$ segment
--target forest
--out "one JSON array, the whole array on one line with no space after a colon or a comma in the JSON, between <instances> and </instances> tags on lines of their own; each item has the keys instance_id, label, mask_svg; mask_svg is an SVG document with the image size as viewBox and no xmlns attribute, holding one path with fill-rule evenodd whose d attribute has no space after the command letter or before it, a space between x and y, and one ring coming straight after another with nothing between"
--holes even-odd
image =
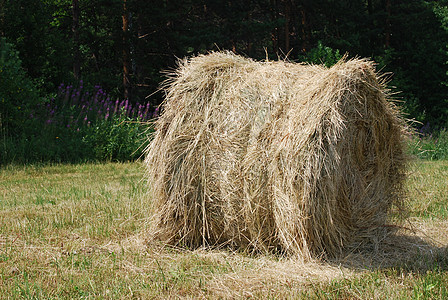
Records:
<instances>
[{"instance_id":1,"label":"forest","mask_svg":"<svg viewBox=\"0 0 448 300\"><path fill-rule=\"evenodd\" d=\"M201 0L174 1L170 0L40 0L0 0L0 163L44 161L131 160L142 154L137 148L149 133L144 123L156 117L164 94L158 89L165 78L176 66L179 59L213 51L229 51L258 60L286 59L296 62L321 63L331 66L343 57L366 57L376 62L378 72L384 74L393 99L401 106L405 117L422 134L445 133L448 117L448 1L398 0L249 0L245 1Z\"/></svg>"}]
</instances>

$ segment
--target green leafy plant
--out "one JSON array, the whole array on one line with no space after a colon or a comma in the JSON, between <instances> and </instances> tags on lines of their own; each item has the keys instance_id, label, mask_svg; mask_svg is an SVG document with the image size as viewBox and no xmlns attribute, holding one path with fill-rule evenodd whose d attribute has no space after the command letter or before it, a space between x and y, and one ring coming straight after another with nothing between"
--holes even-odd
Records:
<instances>
[{"instance_id":1,"label":"green leafy plant","mask_svg":"<svg viewBox=\"0 0 448 300\"><path fill-rule=\"evenodd\" d=\"M319 41L316 47L310 50L306 55L301 57L302 61L315 64L323 64L330 67L335 64L343 57L337 49L333 49L323 44L322 41Z\"/></svg>"},{"instance_id":2,"label":"green leafy plant","mask_svg":"<svg viewBox=\"0 0 448 300\"><path fill-rule=\"evenodd\" d=\"M84 88L82 80L77 86L61 84L56 95L44 103L38 103L28 109L27 114L29 125L22 121L20 134L13 135L5 130L0 138L0 164L43 162L68 162L75 163L89 161L126 161L138 159L141 155L148 139L146 135L151 128L149 120L157 116L158 111L151 108L149 103L144 105L137 103L133 105L127 100L121 100L112 101L110 96L98 85L93 88Z\"/></svg>"},{"instance_id":3,"label":"green leafy plant","mask_svg":"<svg viewBox=\"0 0 448 300\"><path fill-rule=\"evenodd\" d=\"M146 138L147 126L138 120L132 119L123 115L123 117L115 116L108 120L102 120L84 129L85 132L82 141L88 151L91 151L91 155L97 160L120 161L133 160L140 157L148 139Z\"/></svg>"},{"instance_id":4,"label":"green leafy plant","mask_svg":"<svg viewBox=\"0 0 448 300\"><path fill-rule=\"evenodd\" d=\"M34 127L30 125L29 113L32 107L42 101L37 89L22 67L22 63L15 48L12 44L7 42L6 38L0 38L0 131L8 131L10 135L19 135L21 131Z\"/></svg>"}]
</instances>

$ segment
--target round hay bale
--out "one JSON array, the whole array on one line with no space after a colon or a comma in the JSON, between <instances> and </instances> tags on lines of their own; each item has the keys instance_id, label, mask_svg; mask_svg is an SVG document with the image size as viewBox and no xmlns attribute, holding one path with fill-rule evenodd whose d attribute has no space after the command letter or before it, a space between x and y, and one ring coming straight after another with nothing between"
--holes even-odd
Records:
<instances>
[{"instance_id":1,"label":"round hay bale","mask_svg":"<svg viewBox=\"0 0 448 300\"><path fill-rule=\"evenodd\" d=\"M151 237L173 245L193 247L227 245L240 248L265 251L278 250L307 259L323 255L336 255L347 245L364 237L374 237L379 227L384 229L391 206L400 201L404 176L403 123L394 104L388 101L384 86L375 71L372 62L362 59L343 60L331 68L280 61L258 62L229 53L216 52L184 60L165 85L166 97L153 139L146 151L146 164L153 219Z\"/></svg>"}]
</instances>

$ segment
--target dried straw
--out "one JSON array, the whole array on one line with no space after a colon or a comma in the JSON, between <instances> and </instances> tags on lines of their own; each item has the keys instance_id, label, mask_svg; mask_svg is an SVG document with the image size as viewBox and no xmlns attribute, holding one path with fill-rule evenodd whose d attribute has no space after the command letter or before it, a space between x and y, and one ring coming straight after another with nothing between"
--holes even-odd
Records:
<instances>
[{"instance_id":1,"label":"dried straw","mask_svg":"<svg viewBox=\"0 0 448 300\"><path fill-rule=\"evenodd\" d=\"M153 140L146 151L146 163L153 218L151 237L173 245L193 247L225 245L259 251L279 250L306 259L326 254L333 256L345 247L366 237L374 238L385 224L392 205L400 202L405 161L402 138L404 127L394 104L389 101L383 83L375 72L372 62L362 59L343 60L331 68L280 61L257 62L226 52L219 52L184 60L165 85L166 97Z\"/></svg>"}]
</instances>

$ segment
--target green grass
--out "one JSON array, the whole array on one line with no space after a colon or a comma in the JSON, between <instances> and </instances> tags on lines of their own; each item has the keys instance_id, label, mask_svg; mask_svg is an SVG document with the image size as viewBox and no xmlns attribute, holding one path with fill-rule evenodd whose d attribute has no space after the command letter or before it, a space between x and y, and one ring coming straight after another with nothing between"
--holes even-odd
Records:
<instances>
[{"instance_id":1,"label":"green grass","mask_svg":"<svg viewBox=\"0 0 448 300\"><path fill-rule=\"evenodd\" d=\"M407 185L409 201L409 207L410 215L423 218L430 218L435 220L446 219L448 218L448 161L423 161L417 160L410 168L411 173L408 179Z\"/></svg>"},{"instance_id":2,"label":"green grass","mask_svg":"<svg viewBox=\"0 0 448 300\"><path fill-rule=\"evenodd\" d=\"M96 299L165 298L264 298L385 299L448 299L448 223L447 219L448 211L448 161L418 161L412 165L407 185L409 197L409 220L403 223L404 229L386 241L374 252L354 252L325 263L314 262L304 263L292 259L270 256L253 256L221 250L198 250L190 251L166 248L159 245L149 245L144 241L148 230L149 214L143 175L144 171L140 163L27 166L7 166L0 170L0 298L59 299L83 298Z\"/></svg>"},{"instance_id":3,"label":"green grass","mask_svg":"<svg viewBox=\"0 0 448 300\"><path fill-rule=\"evenodd\" d=\"M407 143L407 147L408 153L412 155L421 159L434 160L448 160L448 129L442 129L438 131L435 131L431 134L424 134L415 133L410 135Z\"/></svg>"}]
</instances>

